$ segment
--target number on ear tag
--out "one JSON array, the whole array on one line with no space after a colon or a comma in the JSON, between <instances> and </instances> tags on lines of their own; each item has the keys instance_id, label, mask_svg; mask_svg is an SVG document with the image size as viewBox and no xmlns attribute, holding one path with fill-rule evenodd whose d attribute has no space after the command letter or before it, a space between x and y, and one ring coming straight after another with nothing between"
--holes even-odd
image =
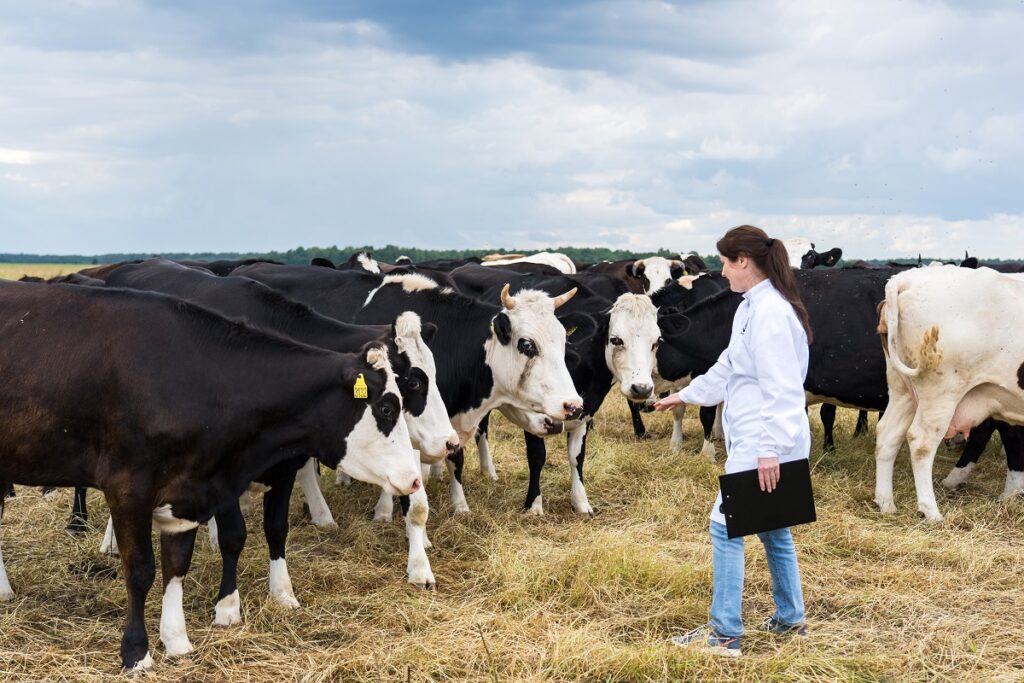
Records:
<instances>
[{"instance_id":1,"label":"number on ear tag","mask_svg":"<svg viewBox=\"0 0 1024 683\"><path fill-rule=\"evenodd\" d=\"M572 335L577 329L578 328L574 326L574 327L569 328L566 333L567 337Z\"/></svg>"},{"instance_id":2,"label":"number on ear tag","mask_svg":"<svg viewBox=\"0 0 1024 683\"><path fill-rule=\"evenodd\" d=\"M353 386L353 397L359 399L368 399L368 387L363 374L361 372L357 377L357 378Z\"/></svg>"}]
</instances>

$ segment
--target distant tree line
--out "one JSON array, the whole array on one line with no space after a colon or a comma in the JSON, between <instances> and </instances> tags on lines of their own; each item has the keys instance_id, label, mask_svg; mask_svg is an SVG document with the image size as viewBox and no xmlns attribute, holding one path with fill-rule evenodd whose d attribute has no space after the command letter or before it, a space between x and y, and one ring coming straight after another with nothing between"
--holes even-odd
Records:
<instances>
[{"instance_id":1,"label":"distant tree line","mask_svg":"<svg viewBox=\"0 0 1024 683\"><path fill-rule=\"evenodd\" d=\"M345 262L354 252L368 251L379 261L391 263L400 256L407 256L416 262L439 259L460 259L474 256L479 257L494 253L534 253L539 250L493 249L429 249L388 245L383 247L359 246L300 247L286 251L244 252L142 253L112 253L88 256L84 255L22 254L0 253L0 263L89 263L93 264L112 263L161 256L175 260L233 260L251 258L269 259L288 264L308 264L313 257L327 258L334 262ZM547 250L563 253L575 261L588 262L610 261L658 256L678 259L679 253L664 248L653 251L637 251L590 247L556 247ZM872 265L884 265L890 262L916 264L919 259L864 259ZM721 269L721 262L717 254L700 255L710 269ZM1021 259L983 259L987 263L1022 263ZM838 267L849 267L855 261L843 259ZM937 260L961 262L958 258ZM934 259L924 258L924 263Z\"/></svg>"}]
</instances>

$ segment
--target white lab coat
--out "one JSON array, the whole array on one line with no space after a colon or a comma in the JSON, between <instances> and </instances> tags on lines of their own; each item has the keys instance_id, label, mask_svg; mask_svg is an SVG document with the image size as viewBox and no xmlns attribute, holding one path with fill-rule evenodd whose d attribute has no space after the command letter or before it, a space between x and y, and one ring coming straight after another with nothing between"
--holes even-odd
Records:
<instances>
[{"instance_id":1,"label":"white lab coat","mask_svg":"<svg viewBox=\"0 0 1024 683\"><path fill-rule=\"evenodd\" d=\"M766 279L748 290L735 314L729 345L709 371L696 378L677 395L686 403L707 406L724 403L722 418L727 450L726 473L756 469L760 457L779 457L780 463L809 457L810 435L803 384L808 370L808 346L806 334L790 303ZM726 520L720 509L722 499L720 491L711 513L711 519L724 525Z\"/></svg>"}]
</instances>

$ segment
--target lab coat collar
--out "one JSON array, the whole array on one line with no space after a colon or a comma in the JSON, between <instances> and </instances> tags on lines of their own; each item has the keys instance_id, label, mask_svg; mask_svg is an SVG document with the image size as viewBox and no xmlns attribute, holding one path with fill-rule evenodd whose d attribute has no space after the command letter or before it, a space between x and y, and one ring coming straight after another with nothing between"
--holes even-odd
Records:
<instances>
[{"instance_id":1,"label":"lab coat collar","mask_svg":"<svg viewBox=\"0 0 1024 683\"><path fill-rule=\"evenodd\" d=\"M765 279L745 292L742 296L749 301L753 303L760 297L772 288L771 282L769 278Z\"/></svg>"}]
</instances>

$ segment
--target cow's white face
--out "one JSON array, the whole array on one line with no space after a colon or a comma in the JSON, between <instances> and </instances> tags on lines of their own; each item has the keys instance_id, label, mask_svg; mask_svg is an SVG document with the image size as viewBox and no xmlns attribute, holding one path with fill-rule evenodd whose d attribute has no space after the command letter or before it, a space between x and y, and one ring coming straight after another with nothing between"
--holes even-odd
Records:
<instances>
[{"instance_id":1,"label":"cow's white face","mask_svg":"<svg viewBox=\"0 0 1024 683\"><path fill-rule=\"evenodd\" d=\"M368 401L363 414L346 439L345 455L340 461L338 467L351 478L381 487L393 495L409 495L421 487L419 459L412 447L408 427L402 412L401 396L385 348L372 348L367 353L367 362L377 370L383 370L387 376L383 394L379 399Z\"/></svg>"},{"instance_id":2,"label":"cow's white face","mask_svg":"<svg viewBox=\"0 0 1024 683\"><path fill-rule=\"evenodd\" d=\"M654 384L653 375L656 365L656 352L660 337L656 308L647 295L623 294L615 302L610 312L608 337L605 349L606 362L623 394L630 400L641 401L650 397Z\"/></svg>"},{"instance_id":3,"label":"cow's white face","mask_svg":"<svg viewBox=\"0 0 1024 683\"><path fill-rule=\"evenodd\" d=\"M562 420L578 414L582 409L582 399L576 391L565 363L566 332L554 314L556 301L543 292L522 289L515 297L509 297L504 308L492 321L492 331L484 345L486 361L492 373L495 389L502 394L508 403L525 410L541 413L555 420Z\"/></svg>"},{"instance_id":4,"label":"cow's white face","mask_svg":"<svg viewBox=\"0 0 1024 683\"><path fill-rule=\"evenodd\" d=\"M658 291L683 274L683 267L681 262L677 260L669 260L662 257L655 256L636 261L631 267L631 273L642 281L645 294L651 294Z\"/></svg>"},{"instance_id":5,"label":"cow's white face","mask_svg":"<svg viewBox=\"0 0 1024 683\"><path fill-rule=\"evenodd\" d=\"M408 358L413 368L409 380L409 390L415 392L426 391L426 404L420 415L413 415L406 411L405 415L412 446L420 451L421 459L425 462L439 461L459 446L459 438L452 426L436 382L436 367L433 355L422 335L422 326L419 316L413 312L405 312L398 317L395 324L395 344Z\"/></svg>"}]
</instances>

